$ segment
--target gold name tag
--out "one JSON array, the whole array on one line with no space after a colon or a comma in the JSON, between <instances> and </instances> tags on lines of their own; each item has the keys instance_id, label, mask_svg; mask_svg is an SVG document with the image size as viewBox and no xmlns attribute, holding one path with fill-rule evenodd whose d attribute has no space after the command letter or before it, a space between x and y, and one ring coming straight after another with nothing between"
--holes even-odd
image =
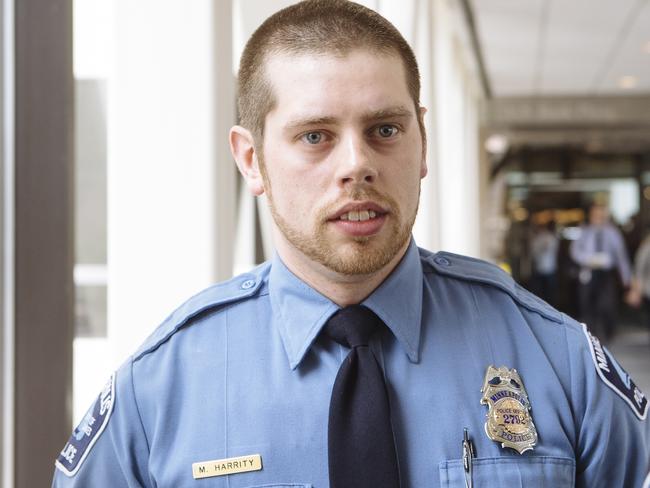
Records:
<instances>
[{"instance_id":1,"label":"gold name tag","mask_svg":"<svg viewBox=\"0 0 650 488\"><path fill-rule=\"evenodd\" d=\"M261 456L258 454L243 456L210 461L192 463L193 479L198 479L253 471L262 470Z\"/></svg>"}]
</instances>

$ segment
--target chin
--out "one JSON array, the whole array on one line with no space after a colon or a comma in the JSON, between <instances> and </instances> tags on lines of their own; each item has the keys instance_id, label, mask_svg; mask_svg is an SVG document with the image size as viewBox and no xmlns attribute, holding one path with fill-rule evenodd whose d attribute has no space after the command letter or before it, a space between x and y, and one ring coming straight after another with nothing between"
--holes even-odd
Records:
<instances>
[{"instance_id":1,"label":"chin","mask_svg":"<svg viewBox=\"0 0 650 488\"><path fill-rule=\"evenodd\" d=\"M384 246L377 248L372 245L372 241L367 237L355 239L352 250L348 246L344 246L348 249L331 252L328 256L324 256L320 261L325 267L339 274L350 276L370 275L379 272L391 263L401 248L396 249L392 246Z\"/></svg>"}]
</instances>

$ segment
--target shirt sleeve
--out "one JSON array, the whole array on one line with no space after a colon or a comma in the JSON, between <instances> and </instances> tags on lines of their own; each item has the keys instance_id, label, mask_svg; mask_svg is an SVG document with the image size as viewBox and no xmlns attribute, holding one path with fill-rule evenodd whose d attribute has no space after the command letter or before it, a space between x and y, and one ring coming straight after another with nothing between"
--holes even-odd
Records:
<instances>
[{"instance_id":1,"label":"shirt sleeve","mask_svg":"<svg viewBox=\"0 0 650 488\"><path fill-rule=\"evenodd\" d=\"M650 276L649 270L650 266L650 261L649 263L650 255L650 240L644 240L636 254L635 261L635 278L642 283L646 282Z\"/></svg>"},{"instance_id":2,"label":"shirt sleeve","mask_svg":"<svg viewBox=\"0 0 650 488\"><path fill-rule=\"evenodd\" d=\"M132 378L132 362L128 361L111 378L79 425L74 431L55 462L56 466L52 486L54 488L112 488L119 487L146 488L152 487L147 473L148 445L135 400Z\"/></svg>"},{"instance_id":3,"label":"shirt sleeve","mask_svg":"<svg viewBox=\"0 0 650 488\"><path fill-rule=\"evenodd\" d=\"M590 230L586 227L582 227L580 237L576 240L572 241L570 248L570 256L578 265L583 266L587 266L588 262L592 255L593 254L585 249L585 245L587 240L587 234Z\"/></svg>"},{"instance_id":4,"label":"shirt sleeve","mask_svg":"<svg viewBox=\"0 0 650 488\"><path fill-rule=\"evenodd\" d=\"M631 266L624 240L620 231L616 228L612 228L612 235L614 242L614 250L615 264L618 269L622 281L625 286L629 286L631 279Z\"/></svg>"},{"instance_id":5,"label":"shirt sleeve","mask_svg":"<svg viewBox=\"0 0 650 488\"><path fill-rule=\"evenodd\" d=\"M615 487L642 488L650 470L650 424L647 418L648 404L647 399L607 350L588 332L586 325L567 328L571 373L572 395L577 435L576 448L576 486L582 488Z\"/></svg>"}]
</instances>

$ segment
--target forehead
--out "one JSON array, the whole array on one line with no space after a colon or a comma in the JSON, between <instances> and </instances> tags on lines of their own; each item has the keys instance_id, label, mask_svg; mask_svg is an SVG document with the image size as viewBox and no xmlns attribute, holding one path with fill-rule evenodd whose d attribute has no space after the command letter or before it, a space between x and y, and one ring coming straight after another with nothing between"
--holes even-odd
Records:
<instances>
[{"instance_id":1,"label":"forehead","mask_svg":"<svg viewBox=\"0 0 650 488\"><path fill-rule=\"evenodd\" d=\"M274 108L271 112L286 114L308 111L330 116L354 113L358 111L371 111L398 105L410 107L413 103L408 88L404 64L397 54L381 53L359 48L343 55L313 53L297 54L280 53L271 55L265 63L265 74L271 88L275 101Z\"/></svg>"}]
</instances>

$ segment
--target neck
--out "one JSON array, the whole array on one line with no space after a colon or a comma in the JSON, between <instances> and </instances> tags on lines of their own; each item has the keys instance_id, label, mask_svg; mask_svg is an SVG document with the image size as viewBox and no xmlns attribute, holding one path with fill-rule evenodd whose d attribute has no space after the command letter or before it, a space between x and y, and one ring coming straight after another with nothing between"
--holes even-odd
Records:
<instances>
[{"instance_id":1,"label":"neck","mask_svg":"<svg viewBox=\"0 0 650 488\"><path fill-rule=\"evenodd\" d=\"M286 246L291 244L284 242L277 246L278 253L283 262L296 276L323 295L341 307L360 303L372 293L391 273L399 263L409 246L410 239L405 244L400 250L383 268L373 273L361 275L344 275L331 270L319 263L313 261L301 253L287 252Z\"/></svg>"}]
</instances>

